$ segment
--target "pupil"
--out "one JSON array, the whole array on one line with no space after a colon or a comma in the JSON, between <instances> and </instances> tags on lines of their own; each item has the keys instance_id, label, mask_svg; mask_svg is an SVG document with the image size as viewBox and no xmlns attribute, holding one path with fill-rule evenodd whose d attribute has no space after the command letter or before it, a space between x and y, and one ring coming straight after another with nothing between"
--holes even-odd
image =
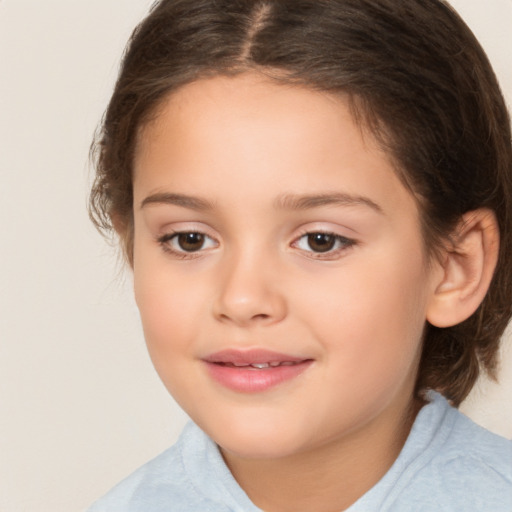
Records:
<instances>
[{"instance_id":1,"label":"pupil","mask_svg":"<svg viewBox=\"0 0 512 512\"><path fill-rule=\"evenodd\" d=\"M204 243L204 235L200 233L183 233L178 235L178 242L181 249L188 252L193 252L201 249Z\"/></svg>"},{"instance_id":2,"label":"pupil","mask_svg":"<svg viewBox=\"0 0 512 512\"><path fill-rule=\"evenodd\" d=\"M318 252L326 252L330 250L334 247L335 243L335 237L332 235L324 233L313 233L308 235L308 244L313 251Z\"/></svg>"}]
</instances>

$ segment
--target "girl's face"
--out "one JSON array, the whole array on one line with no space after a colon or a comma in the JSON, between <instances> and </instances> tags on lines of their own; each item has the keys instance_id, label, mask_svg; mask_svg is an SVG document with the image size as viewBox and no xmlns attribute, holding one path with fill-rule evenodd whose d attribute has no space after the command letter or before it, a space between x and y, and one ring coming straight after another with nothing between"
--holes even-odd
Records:
<instances>
[{"instance_id":1,"label":"girl's face","mask_svg":"<svg viewBox=\"0 0 512 512\"><path fill-rule=\"evenodd\" d=\"M135 160L134 191L134 272L135 292L151 357L163 382L185 411L228 453L243 457L278 458L394 429L412 403L425 320L439 271L427 264L416 203L396 175L389 157L378 148L373 138L353 122L345 99L303 88L278 85L251 73L233 78L217 77L187 85L169 98L155 119L141 132Z\"/></svg>"}]
</instances>

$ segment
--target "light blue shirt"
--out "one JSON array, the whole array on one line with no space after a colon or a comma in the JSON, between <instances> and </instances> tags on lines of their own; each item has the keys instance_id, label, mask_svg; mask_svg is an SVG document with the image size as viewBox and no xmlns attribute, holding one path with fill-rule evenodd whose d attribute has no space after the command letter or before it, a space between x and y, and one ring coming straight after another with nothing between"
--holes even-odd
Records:
<instances>
[{"instance_id":1,"label":"light blue shirt","mask_svg":"<svg viewBox=\"0 0 512 512\"><path fill-rule=\"evenodd\" d=\"M512 442L493 434L478 426L447 403L440 394L430 393L431 402L423 407L399 456L391 468L379 482L346 511L350 512L512 512ZM263 512L251 502L232 476L214 442L195 425L190 422L175 445L139 469L92 506L88 512Z\"/></svg>"}]
</instances>

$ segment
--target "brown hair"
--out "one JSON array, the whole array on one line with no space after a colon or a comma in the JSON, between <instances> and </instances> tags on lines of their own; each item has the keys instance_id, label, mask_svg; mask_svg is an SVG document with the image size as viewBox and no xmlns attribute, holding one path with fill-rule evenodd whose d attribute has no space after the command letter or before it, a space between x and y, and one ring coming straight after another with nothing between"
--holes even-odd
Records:
<instances>
[{"instance_id":1,"label":"brown hair","mask_svg":"<svg viewBox=\"0 0 512 512\"><path fill-rule=\"evenodd\" d=\"M512 266L507 259L512 253L512 149L509 117L494 74L482 48L459 16L441 0L160 0L133 33L125 55L118 80L93 149L97 173L90 200L91 217L101 230L110 231L113 221L123 241L126 256L131 263L133 245L132 164L138 132L172 91L183 85L207 76L257 70L275 79L334 93L343 93L351 98L356 118L370 128L395 161L400 176L418 198L426 246L434 250L450 234L464 213L483 206L492 209L498 218L501 241L499 260L488 294L476 313L459 325L441 329L427 324L417 386L418 393L427 388L439 390L457 406L472 388L481 366L494 376L499 340L512 313Z\"/></svg>"}]
</instances>

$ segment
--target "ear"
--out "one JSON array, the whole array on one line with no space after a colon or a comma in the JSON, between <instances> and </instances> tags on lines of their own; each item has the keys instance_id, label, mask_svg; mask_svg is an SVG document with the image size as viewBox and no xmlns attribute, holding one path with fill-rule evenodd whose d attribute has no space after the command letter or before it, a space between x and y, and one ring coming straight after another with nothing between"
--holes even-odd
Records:
<instances>
[{"instance_id":1,"label":"ear","mask_svg":"<svg viewBox=\"0 0 512 512\"><path fill-rule=\"evenodd\" d=\"M427 312L427 320L433 325L439 327L448 327L458 324L470 317L476 310L483 300L488 290L497 263L499 248L499 233L498 224L493 211L483 208L464 214L448 244L439 263L442 269L438 282L434 284L434 291L429 302Z\"/></svg>"}]
</instances>

